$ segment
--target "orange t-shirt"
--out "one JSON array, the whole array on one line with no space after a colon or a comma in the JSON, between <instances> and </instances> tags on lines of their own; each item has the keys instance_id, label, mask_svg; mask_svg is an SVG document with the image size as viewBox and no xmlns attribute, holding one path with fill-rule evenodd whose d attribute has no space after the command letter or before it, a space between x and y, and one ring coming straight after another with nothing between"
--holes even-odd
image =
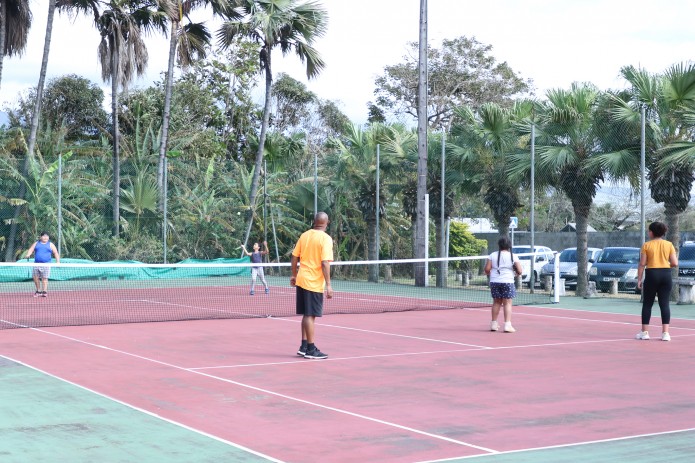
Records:
<instances>
[{"instance_id":1,"label":"orange t-shirt","mask_svg":"<svg viewBox=\"0 0 695 463\"><path fill-rule=\"evenodd\" d=\"M312 229L303 233L300 237L292 253L292 255L301 259L296 281L296 285L308 291L323 293L324 289L325 281L322 270L322 261L333 261L333 243L332 238L328 234L320 230Z\"/></svg>"},{"instance_id":2,"label":"orange t-shirt","mask_svg":"<svg viewBox=\"0 0 695 463\"><path fill-rule=\"evenodd\" d=\"M645 242L641 249L642 254L647 255L646 268L669 268L671 267L669 259L671 253L675 253L675 249L671 242L663 239L658 239Z\"/></svg>"}]
</instances>

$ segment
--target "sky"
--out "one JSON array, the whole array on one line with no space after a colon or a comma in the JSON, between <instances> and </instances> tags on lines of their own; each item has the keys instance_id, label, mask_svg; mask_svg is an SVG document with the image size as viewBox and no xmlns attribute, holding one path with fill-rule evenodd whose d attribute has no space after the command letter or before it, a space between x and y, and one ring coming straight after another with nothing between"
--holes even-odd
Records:
<instances>
[{"instance_id":1,"label":"sky","mask_svg":"<svg viewBox=\"0 0 695 463\"><path fill-rule=\"evenodd\" d=\"M695 28L691 26L695 11L693 0L669 0L663 3L644 0L491 0L484 1L455 0L428 0L429 44L437 48L443 39L451 39L465 35L492 46L492 54L500 62L505 61L524 78L533 80L538 97L551 88L567 88L574 82L592 82L602 89L625 87L619 75L620 67L627 65L641 66L651 72L661 72L674 63L692 61L695 50ZM294 57L274 55L275 72L285 72L304 83L322 99L338 101L341 108L356 124L365 122L367 114L366 103L373 99L374 82L385 66L400 63L409 50L407 44L418 40L419 0L320 0L329 13L328 33L315 44L327 63L326 70L317 78L307 82L301 63ZM71 19L62 13L56 16L48 69L48 78L74 73L90 79L103 87L108 102L110 88L101 81L96 51L100 38L88 18ZM34 16L27 52L19 58L5 59L0 92L0 108L17 100L18 93L36 85L40 68L46 20L47 0L29 0ZM150 59L147 74L132 85L136 87L146 87L159 78L167 63L167 40L162 37L152 37L147 40ZM262 94L258 91L258 101L262 104Z\"/></svg>"}]
</instances>

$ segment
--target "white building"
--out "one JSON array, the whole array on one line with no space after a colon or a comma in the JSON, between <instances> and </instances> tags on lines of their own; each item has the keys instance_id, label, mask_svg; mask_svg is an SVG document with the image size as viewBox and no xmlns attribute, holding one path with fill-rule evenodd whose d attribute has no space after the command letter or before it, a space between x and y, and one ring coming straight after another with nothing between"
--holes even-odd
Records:
<instances>
[{"instance_id":1,"label":"white building","mask_svg":"<svg viewBox=\"0 0 695 463\"><path fill-rule=\"evenodd\" d=\"M497 233L498 231L493 225L489 219L485 218L453 218L450 220L468 225L469 229L472 233Z\"/></svg>"}]
</instances>

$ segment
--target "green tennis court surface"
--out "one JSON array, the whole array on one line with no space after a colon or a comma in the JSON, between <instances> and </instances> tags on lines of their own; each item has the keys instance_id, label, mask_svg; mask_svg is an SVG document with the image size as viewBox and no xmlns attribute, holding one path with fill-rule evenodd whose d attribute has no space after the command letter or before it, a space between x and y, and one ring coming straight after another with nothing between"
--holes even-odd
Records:
<instances>
[{"instance_id":1,"label":"green tennis court surface","mask_svg":"<svg viewBox=\"0 0 695 463\"><path fill-rule=\"evenodd\" d=\"M269 460L168 422L19 364L0 357L0 457L2 463L35 463L63 461L72 463L193 462L265 462Z\"/></svg>"}]
</instances>

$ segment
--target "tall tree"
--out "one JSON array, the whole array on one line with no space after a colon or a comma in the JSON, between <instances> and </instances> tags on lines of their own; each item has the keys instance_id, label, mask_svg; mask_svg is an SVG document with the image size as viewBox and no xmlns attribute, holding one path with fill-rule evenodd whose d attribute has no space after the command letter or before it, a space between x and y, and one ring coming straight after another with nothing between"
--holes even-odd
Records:
<instances>
[{"instance_id":1,"label":"tall tree","mask_svg":"<svg viewBox=\"0 0 695 463\"><path fill-rule=\"evenodd\" d=\"M169 128L174 65L177 55L179 64L183 67L187 67L196 59L204 59L206 55L206 48L210 42L211 36L204 23L196 23L191 21L189 15L192 10L207 5L211 6L214 14L219 15L225 13L233 15L234 11L227 0L172 0L174 4L172 9L168 63L167 72L165 82L164 105L157 177L157 185L160 193L159 210L163 210L164 200L164 168L169 136ZM186 24L182 26L183 19L189 19Z\"/></svg>"},{"instance_id":2,"label":"tall tree","mask_svg":"<svg viewBox=\"0 0 695 463\"><path fill-rule=\"evenodd\" d=\"M428 154L428 91L429 87L428 74L428 0L420 0L419 31L419 48L417 72L417 85L416 114L418 122L417 127L417 148L418 158L417 169L416 208L417 212L416 216L415 239L415 257L421 259L426 257L428 244L425 231L428 218L424 199L427 192L427 176L428 170L427 166ZM415 264L415 286L427 286L427 269L425 264Z\"/></svg>"},{"instance_id":3,"label":"tall tree","mask_svg":"<svg viewBox=\"0 0 695 463\"><path fill-rule=\"evenodd\" d=\"M428 82L427 119L430 127L437 130L448 127L454 108L465 105L477 109L484 103L494 102L504 106L511 106L514 98L530 91L532 84L530 80L525 80L505 62L498 63L492 54L492 46L480 43L476 39L463 36L452 40L443 40L441 48L428 47ZM411 43L412 53L404 57L402 63L386 66L383 74L375 80L375 102L369 105L371 115L378 118L394 114L406 114L417 118L418 96L417 90L418 78L417 43Z\"/></svg>"},{"instance_id":4,"label":"tall tree","mask_svg":"<svg viewBox=\"0 0 695 463\"><path fill-rule=\"evenodd\" d=\"M28 0L4 0L0 2L0 85L2 81L3 62L5 55L9 57L23 53L27 45L28 35L32 21L32 16Z\"/></svg>"},{"instance_id":5,"label":"tall tree","mask_svg":"<svg viewBox=\"0 0 695 463\"><path fill-rule=\"evenodd\" d=\"M239 34L248 37L257 42L261 47L259 54L261 70L265 72L265 101L254 170L250 190L247 214L247 227L243 243L246 245L252 228L261 170L263 161L266 133L268 127L270 112L272 80L272 50L279 47L283 54L293 51L306 66L307 77L312 78L317 76L326 64L313 46L314 41L325 34L327 25L327 13L320 3L312 1L301 4L295 0L236 0L238 6L243 13L243 19L233 19L225 22L217 35L223 46L229 46Z\"/></svg>"},{"instance_id":6,"label":"tall tree","mask_svg":"<svg viewBox=\"0 0 695 463\"><path fill-rule=\"evenodd\" d=\"M667 237L678 248L680 237L679 217L687 208L694 179L693 171L695 161L695 64L677 64L669 68L662 74L652 74L643 69L627 66L621 70L622 75L631 86L626 97L616 96L612 98L614 120L635 130L640 125L640 108L644 105L647 121L646 144L649 188L654 201L664 204L666 220L669 229Z\"/></svg>"},{"instance_id":7,"label":"tall tree","mask_svg":"<svg viewBox=\"0 0 695 463\"><path fill-rule=\"evenodd\" d=\"M38 128L42 100L52 33L53 20L56 7L56 0L49 0L48 9L48 16L45 37L41 68L36 93L36 97L31 120L30 132L23 170L23 174L26 175L32 158L34 153ZM6 251L5 260L10 261L14 260L14 244L17 227L17 220L22 209L23 205L18 205L15 209L14 217L11 226ZM23 201L26 191L26 186L25 182L20 182L19 198Z\"/></svg>"},{"instance_id":8,"label":"tall tree","mask_svg":"<svg viewBox=\"0 0 695 463\"><path fill-rule=\"evenodd\" d=\"M126 0L110 0L96 18L96 26L101 36L101 41L98 47L98 54L104 82L111 82L112 136L113 153L112 160L113 177L112 218L112 236L119 236L120 206L120 160L118 102L118 93L120 89L127 89L128 84L137 76L142 75L145 71L148 60L147 48L144 42L144 35L157 29L165 33L167 20L172 15L170 0L148 0L144 1Z\"/></svg>"},{"instance_id":9,"label":"tall tree","mask_svg":"<svg viewBox=\"0 0 695 463\"><path fill-rule=\"evenodd\" d=\"M545 181L555 186L565 194L571 201L575 217L576 227L578 269L577 296L585 296L587 288L587 253L588 241L587 230L589 213L599 184L607 175L620 176L614 172L609 172L614 166L626 165L635 153L629 149L612 150L613 146L597 120L602 114L600 110L604 95L592 84L573 84L570 90L555 89L547 92L547 99L538 117L536 152L536 184ZM530 167L530 157L527 152L510 157L510 172L518 179L528 178Z\"/></svg>"},{"instance_id":10,"label":"tall tree","mask_svg":"<svg viewBox=\"0 0 695 463\"><path fill-rule=\"evenodd\" d=\"M353 204L357 205L367 226L368 235L367 248L367 259L373 261L379 258L380 244L377 235L377 220L384 217L390 191L385 187L395 181L396 173L402 166L407 152L414 151L414 135L399 126L386 126L376 123L365 130L353 125L344 137L330 140L329 145L333 148L326 160L326 168L332 175L328 176L331 190L337 195L343 195ZM369 266L369 281L378 282L377 266ZM376 188L377 190L376 173L379 168L379 196L377 205ZM377 166L377 146L380 146L380 161Z\"/></svg>"},{"instance_id":11,"label":"tall tree","mask_svg":"<svg viewBox=\"0 0 695 463\"><path fill-rule=\"evenodd\" d=\"M520 186L517 181L508 175L507 170L509 162L508 157L521 149L521 135L516 125L529 114L532 105L519 103L511 109L505 109L494 103L485 103L476 111L469 107L459 107L455 111L450 151L455 162L454 172L460 179L459 185L471 188L481 194L484 201L491 211L498 229L500 236L508 236L510 219L521 205Z\"/></svg>"}]
</instances>

